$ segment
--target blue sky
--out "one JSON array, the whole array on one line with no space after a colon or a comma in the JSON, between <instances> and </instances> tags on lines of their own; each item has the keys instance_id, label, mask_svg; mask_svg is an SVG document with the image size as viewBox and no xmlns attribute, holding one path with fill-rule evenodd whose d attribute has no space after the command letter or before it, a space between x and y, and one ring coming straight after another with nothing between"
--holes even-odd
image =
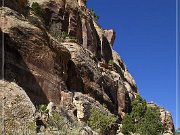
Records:
<instances>
[{"instance_id":1,"label":"blue sky","mask_svg":"<svg viewBox=\"0 0 180 135\"><path fill-rule=\"evenodd\" d=\"M100 16L99 22L101 26L105 29L114 29L116 32L116 38L114 48L120 55L123 59L136 82L140 93L142 97L149 101L153 101L157 104L163 107L172 113L175 126L180 128L180 118L177 126L176 123L176 59L176 0L109 0L88 0L88 7L94 10L98 16ZM180 110L179 113L180 116Z\"/></svg>"}]
</instances>

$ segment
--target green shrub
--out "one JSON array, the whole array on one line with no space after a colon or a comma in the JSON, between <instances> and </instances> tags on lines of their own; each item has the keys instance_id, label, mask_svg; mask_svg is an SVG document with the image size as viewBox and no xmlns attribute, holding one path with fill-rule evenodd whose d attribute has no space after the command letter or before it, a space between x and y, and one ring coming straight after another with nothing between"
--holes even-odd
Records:
<instances>
[{"instance_id":1,"label":"green shrub","mask_svg":"<svg viewBox=\"0 0 180 135\"><path fill-rule=\"evenodd\" d=\"M161 134L163 129L160 117L160 113L158 108L152 107L148 107L144 115L144 116L140 122L139 122L135 125L136 131L137 133L145 135L157 135Z\"/></svg>"},{"instance_id":2,"label":"green shrub","mask_svg":"<svg viewBox=\"0 0 180 135\"><path fill-rule=\"evenodd\" d=\"M74 123L70 123L66 117L61 114L57 112L55 112L52 114L53 115L49 117L48 122L48 127L49 125L50 129L55 128L57 129L59 134L62 135L78 135L80 130L80 127L74 125ZM78 124L77 122L76 124Z\"/></svg>"},{"instance_id":3,"label":"green shrub","mask_svg":"<svg viewBox=\"0 0 180 135\"><path fill-rule=\"evenodd\" d=\"M108 67L109 65L112 71L114 68L114 64L115 64L113 60L109 60L108 63Z\"/></svg>"},{"instance_id":4,"label":"green shrub","mask_svg":"<svg viewBox=\"0 0 180 135\"><path fill-rule=\"evenodd\" d=\"M29 123L28 122L27 129L29 129L31 131L35 131L36 129L36 124L35 120L33 121Z\"/></svg>"},{"instance_id":5,"label":"green shrub","mask_svg":"<svg viewBox=\"0 0 180 135\"><path fill-rule=\"evenodd\" d=\"M146 101L143 99L138 95L137 95L136 99L132 101L131 105L132 109L131 114L132 118L134 118L136 123L137 122L140 120L141 120L141 119L144 115L146 111L147 107Z\"/></svg>"},{"instance_id":6,"label":"green shrub","mask_svg":"<svg viewBox=\"0 0 180 135\"><path fill-rule=\"evenodd\" d=\"M111 128L112 125L115 124L115 123L117 119L118 118L113 115L108 113L103 112L99 109L95 107L93 107L90 112L91 112L90 116L87 123L88 123L88 124L91 128L95 130L99 130L103 132L104 131L110 128Z\"/></svg>"},{"instance_id":7,"label":"green shrub","mask_svg":"<svg viewBox=\"0 0 180 135\"><path fill-rule=\"evenodd\" d=\"M125 115L124 119L122 121L122 127L121 131L126 135L130 135L130 133L138 133L144 135L157 135L161 134L164 129L163 129L161 121L159 108L155 107L147 107L147 105L146 101L139 96L137 96L135 100L132 101L131 105L132 109L131 113Z\"/></svg>"},{"instance_id":8,"label":"green shrub","mask_svg":"<svg viewBox=\"0 0 180 135\"><path fill-rule=\"evenodd\" d=\"M114 65L114 61L113 60L109 60L108 64L112 66Z\"/></svg>"},{"instance_id":9,"label":"green shrub","mask_svg":"<svg viewBox=\"0 0 180 135\"><path fill-rule=\"evenodd\" d=\"M130 135L131 131L133 134L135 131L134 122L132 118L128 113L126 116L125 114L125 116L122 123L123 125L122 129L122 133L124 133L126 135Z\"/></svg>"},{"instance_id":10,"label":"green shrub","mask_svg":"<svg viewBox=\"0 0 180 135\"><path fill-rule=\"evenodd\" d=\"M42 17L45 12L45 11L37 2L33 2L32 6L31 6L33 11L39 16Z\"/></svg>"},{"instance_id":11,"label":"green shrub","mask_svg":"<svg viewBox=\"0 0 180 135\"><path fill-rule=\"evenodd\" d=\"M54 29L50 31L50 34L60 42L63 42L66 38L73 39L77 39L75 37L71 36L66 32L64 32L64 31L60 33L59 31L58 33L56 28L54 28Z\"/></svg>"},{"instance_id":12,"label":"green shrub","mask_svg":"<svg viewBox=\"0 0 180 135\"><path fill-rule=\"evenodd\" d=\"M50 116L48 120L48 124L50 127L54 127L58 129L59 130L65 130L66 128L65 127L66 125L65 118L58 113L56 112L55 112L51 115L53 116Z\"/></svg>"},{"instance_id":13,"label":"green shrub","mask_svg":"<svg viewBox=\"0 0 180 135\"><path fill-rule=\"evenodd\" d=\"M61 38L63 39L70 38L70 35L66 32L62 32Z\"/></svg>"},{"instance_id":14,"label":"green shrub","mask_svg":"<svg viewBox=\"0 0 180 135\"><path fill-rule=\"evenodd\" d=\"M53 132L56 131L59 133L57 134L64 135L78 135L79 133L80 128L75 125L75 123L71 123L67 118L67 116L60 111L58 110L54 110L56 111L52 112L52 116L48 116L46 120L43 122L45 122L47 127L49 127L49 132ZM41 118L44 114L45 117L47 113L48 114L47 106L45 105L40 105L36 107L37 111L41 113ZM28 128L28 129L33 130L34 128L34 123L32 122L33 123L29 123ZM76 124L78 124L77 122Z\"/></svg>"},{"instance_id":15,"label":"green shrub","mask_svg":"<svg viewBox=\"0 0 180 135\"><path fill-rule=\"evenodd\" d=\"M47 106L48 105L42 105L44 104L40 105L36 107L37 111L44 114L44 113L48 113Z\"/></svg>"}]
</instances>

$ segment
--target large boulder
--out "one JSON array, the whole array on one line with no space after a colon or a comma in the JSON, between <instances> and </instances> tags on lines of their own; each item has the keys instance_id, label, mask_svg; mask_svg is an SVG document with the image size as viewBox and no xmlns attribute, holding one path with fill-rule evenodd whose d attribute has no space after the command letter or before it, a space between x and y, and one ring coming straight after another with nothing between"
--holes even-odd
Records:
<instances>
[{"instance_id":1,"label":"large boulder","mask_svg":"<svg viewBox=\"0 0 180 135\"><path fill-rule=\"evenodd\" d=\"M0 81L0 100L1 104L0 115L1 113L0 118L2 123L0 124L2 129L3 124L4 126L4 130L8 133L23 133L20 131L30 130L28 129L30 124L31 123L32 123L34 119L35 108L33 104L28 96L24 90L14 82L9 82L1 80Z\"/></svg>"},{"instance_id":2,"label":"large boulder","mask_svg":"<svg viewBox=\"0 0 180 135\"><path fill-rule=\"evenodd\" d=\"M93 98L88 96L87 94L83 94L79 92L75 92L74 95L73 100L73 104L74 104L76 108L77 114L76 114L78 119L81 121L87 122L87 121L89 117L91 112L90 113L91 108L95 107L99 108L102 112L106 112L110 113L105 107Z\"/></svg>"}]
</instances>

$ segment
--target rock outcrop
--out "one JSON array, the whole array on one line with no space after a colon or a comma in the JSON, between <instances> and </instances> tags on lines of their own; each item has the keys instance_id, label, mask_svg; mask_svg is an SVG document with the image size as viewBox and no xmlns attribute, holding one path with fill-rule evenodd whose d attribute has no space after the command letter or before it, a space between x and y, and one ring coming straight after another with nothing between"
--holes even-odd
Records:
<instances>
[{"instance_id":1,"label":"rock outcrop","mask_svg":"<svg viewBox=\"0 0 180 135\"><path fill-rule=\"evenodd\" d=\"M14 133L12 132L16 130L18 134L19 132L17 131L22 131L29 127L29 125L32 121L33 123L34 118L33 114L35 113L35 108L33 104L30 100L28 96L24 90L15 83L13 82L9 82L0 80L0 96L1 106L0 113L1 127L0 125L1 130L0 130L1 132L3 128L5 129L7 133Z\"/></svg>"},{"instance_id":2,"label":"rock outcrop","mask_svg":"<svg viewBox=\"0 0 180 135\"><path fill-rule=\"evenodd\" d=\"M0 10L1 10L1 30L4 34L5 50L5 79L9 81L16 81L18 85L22 87L26 92L32 101L36 104L48 103L50 101L56 102L60 102L60 89L67 89L65 84L67 77L67 66L70 59L70 54L66 48L62 46L45 32L45 29L37 27L16 12L9 8L3 6Z\"/></svg>"},{"instance_id":3,"label":"rock outcrop","mask_svg":"<svg viewBox=\"0 0 180 135\"><path fill-rule=\"evenodd\" d=\"M20 91L16 88L22 89L28 100L28 103L36 105L47 104L51 102L61 106L69 108L80 121L87 121L90 109L90 106L101 106L110 113L118 115L120 120L122 120L125 114L131 111L131 101L135 98L138 93L138 90L135 82L128 70L121 57L113 49L113 45L115 38L115 32L112 30L104 30L99 26L93 12L86 7L86 0L15 0L12 1L6 0L4 7L0 7L0 40L2 43L2 33L4 36L4 50L1 46L0 53L4 52L5 72L5 80L11 84L16 81L16 85L14 91ZM173 123L170 119L170 114L165 111L162 111L162 122L164 125L168 125L169 133L173 131L172 127ZM34 8L32 3L36 3L38 7ZM34 109L31 104L31 115ZM2 55L1 53L0 57L0 61L2 64ZM6 94L9 92L2 91ZM41 11L40 14L36 11ZM0 101L4 100L2 97Z\"/></svg>"}]
</instances>

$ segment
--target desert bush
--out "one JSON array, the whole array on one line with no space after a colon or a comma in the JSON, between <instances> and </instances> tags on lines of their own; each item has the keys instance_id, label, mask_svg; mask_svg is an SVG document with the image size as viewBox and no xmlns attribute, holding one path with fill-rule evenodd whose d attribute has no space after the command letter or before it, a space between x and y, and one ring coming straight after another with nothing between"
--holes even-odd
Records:
<instances>
[{"instance_id":1,"label":"desert bush","mask_svg":"<svg viewBox=\"0 0 180 135\"><path fill-rule=\"evenodd\" d=\"M126 114L124 118L122 123L123 125L121 130L123 134L127 135L131 135L130 134L135 132L134 122L132 118L129 114Z\"/></svg>"},{"instance_id":2,"label":"desert bush","mask_svg":"<svg viewBox=\"0 0 180 135\"><path fill-rule=\"evenodd\" d=\"M75 37L71 36L66 32L62 31L63 32L57 32L57 29L56 28L52 28L54 29L50 31L50 34L60 42L62 42L66 39L68 38L71 39L77 39Z\"/></svg>"},{"instance_id":3,"label":"desert bush","mask_svg":"<svg viewBox=\"0 0 180 135\"><path fill-rule=\"evenodd\" d=\"M77 135L79 134L80 128L78 124L76 123L77 124L75 127L75 124L71 123L67 118L60 113L56 112L55 112L52 114L53 115L49 117L48 122L48 126L52 128L56 128L59 134L64 135Z\"/></svg>"},{"instance_id":4,"label":"desert bush","mask_svg":"<svg viewBox=\"0 0 180 135\"><path fill-rule=\"evenodd\" d=\"M51 115L53 116L50 116L48 120L48 124L49 126L57 128L58 130L62 130L66 124L65 119L65 118L58 113L56 112L55 112Z\"/></svg>"},{"instance_id":5,"label":"desert bush","mask_svg":"<svg viewBox=\"0 0 180 135\"><path fill-rule=\"evenodd\" d=\"M111 128L112 125L115 124L115 123L117 119L118 118L113 115L108 113L103 112L99 109L95 107L93 107L90 112L91 112L90 116L87 123L88 123L88 124L91 128L95 130L99 130L103 132L104 131L110 128Z\"/></svg>"},{"instance_id":6,"label":"desert bush","mask_svg":"<svg viewBox=\"0 0 180 135\"><path fill-rule=\"evenodd\" d=\"M27 129L31 131L35 131L36 129L36 123L34 119L33 121L28 123L27 128Z\"/></svg>"},{"instance_id":7,"label":"desert bush","mask_svg":"<svg viewBox=\"0 0 180 135\"><path fill-rule=\"evenodd\" d=\"M43 114L48 113L47 106L48 105L42 105L44 104L40 105L36 107L37 111Z\"/></svg>"}]
</instances>

